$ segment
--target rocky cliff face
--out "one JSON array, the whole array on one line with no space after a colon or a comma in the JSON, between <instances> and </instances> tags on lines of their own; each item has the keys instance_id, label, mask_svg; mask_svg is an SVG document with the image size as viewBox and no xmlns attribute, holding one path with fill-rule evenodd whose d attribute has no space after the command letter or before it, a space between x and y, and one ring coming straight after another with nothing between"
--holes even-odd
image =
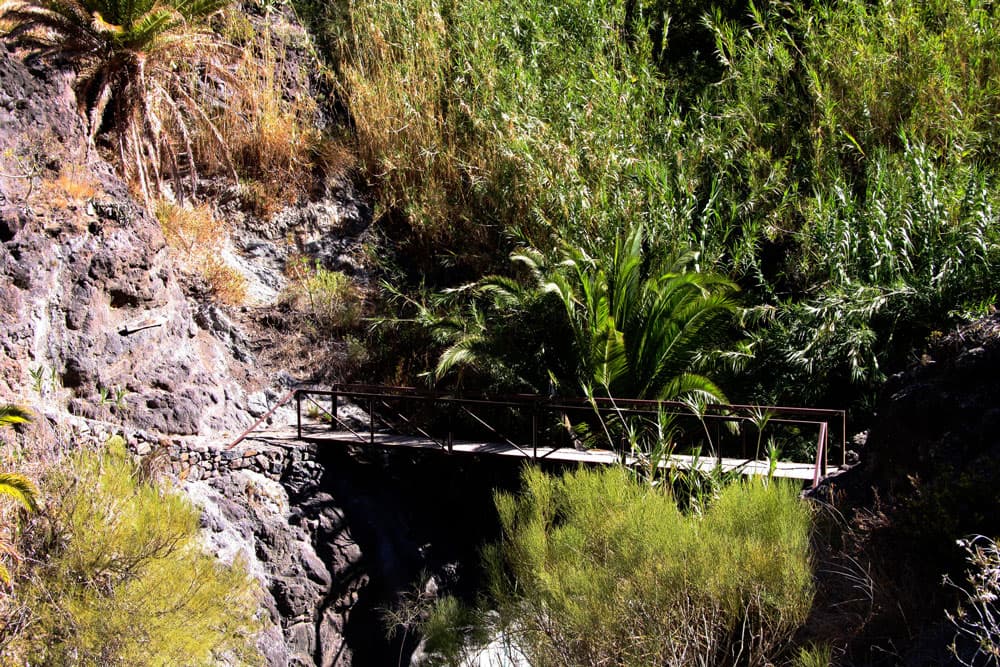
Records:
<instances>
[{"instance_id":1,"label":"rocky cliff face","mask_svg":"<svg viewBox=\"0 0 1000 667\"><path fill-rule=\"evenodd\" d=\"M132 196L127 187L88 145L71 87L71 75L27 64L0 45L0 401L26 404L42 417L39 427L66 449L121 433L138 455L161 459L191 497L204 508L206 543L225 561L241 555L261 582L262 604L269 623L259 643L270 665L344 665L352 662L352 650L345 638L347 618L370 576L359 566L363 553L340 506L320 482L331 474L311 452L248 444L229 452L223 447L255 418L263 414L296 379L266 361L276 335L267 331L268 310L284 285L283 263L292 253L315 257L330 267L359 272L354 250L370 219L370 210L348 183L328 184L314 202L284 210L269 221L257 221L233 210L232 255L254 288L255 307L231 310L195 298L167 247L159 225Z\"/></svg>"},{"instance_id":2,"label":"rocky cliff face","mask_svg":"<svg viewBox=\"0 0 1000 667\"><path fill-rule=\"evenodd\" d=\"M820 586L815 625L836 633L835 643L844 643L845 664L888 665L960 664L948 649L956 632L944 615L957 604L954 589L942 584L942 575L949 574L954 581L964 581L965 555L955 541L973 534L996 536L1000 531L1000 475L996 463L1000 456L1000 411L996 398L1000 390L1000 316L993 315L934 340L918 364L888 380L858 466L823 485L818 493L847 519L838 542L819 569Z\"/></svg>"},{"instance_id":3,"label":"rocky cliff face","mask_svg":"<svg viewBox=\"0 0 1000 667\"><path fill-rule=\"evenodd\" d=\"M193 435L234 429L248 420L249 368L231 356L196 320L197 307L184 296L158 224L132 200L127 188L87 146L67 76L44 70L30 71L12 53L0 52L0 109L0 147L3 157L0 167L0 316L4 325L0 333L0 392L42 406L43 411L67 411L91 419L105 419L166 435Z\"/></svg>"}]
</instances>

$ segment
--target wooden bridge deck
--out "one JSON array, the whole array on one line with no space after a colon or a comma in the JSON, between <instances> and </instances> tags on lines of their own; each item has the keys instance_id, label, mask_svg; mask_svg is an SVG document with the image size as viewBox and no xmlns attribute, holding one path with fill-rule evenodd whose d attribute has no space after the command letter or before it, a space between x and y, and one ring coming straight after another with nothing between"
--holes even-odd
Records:
<instances>
[{"instance_id":1,"label":"wooden bridge deck","mask_svg":"<svg viewBox=\"0 0 1000 667\"><path fill-rule=\"evenodd\" d=\"M534 452L530 447L516 447L507 443L454 440L451 450L454 454L471 455L495 455L530 459L536 456L541 460L600 465L621 462L622 456L609 450L598 449L580 450L565 448L538 447ZM335 445L373 446L369 433L361 433L363 439L348 431L331 430L328 425L303 424L301 440L295 427L268 429L256 432L247 439L270 441L288 446L301 441ZM712 471L718 464L726 472L736 471L745 475L768 475L769 461L682 455L674 455L660 463L660 467L696 468L704 472ZM440 444L426 437L381 433L375 432L373 445L385 448L411 448L437 450L443 453L448 451ZM813 480L815 465L808 463L778 462L773 474L777 477L808 481ZM627 455L624 462L628 465L638 464L637 456Z\"/></svg>"}]
</instances>

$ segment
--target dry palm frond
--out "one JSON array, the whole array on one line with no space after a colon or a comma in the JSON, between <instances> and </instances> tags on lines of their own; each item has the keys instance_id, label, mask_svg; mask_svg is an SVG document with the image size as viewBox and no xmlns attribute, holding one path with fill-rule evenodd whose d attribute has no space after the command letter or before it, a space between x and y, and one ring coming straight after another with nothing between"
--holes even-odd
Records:
<instances>
[{"instance_id":1,"label":"dry palm frond","mask_svg":"<svg viewBox=\"0 0 1000 667\"><path fill-rule=\"evenodd\" d=\"M218 141L228 166L225 147L207 112L195 100L194 91L221 90L229 75L225 67L234 54L232 48L224 44L200 22L227 4L224 0L144 0L122 4L106 0L15 0L0 7L0 17L13 25L7 38L33 50L37 58L69 62L77 71L76 93L81 112L86 117L91 140L106 131L113 136L124 176L136 178L148 202L152 189L160 190L168 177L177 193L182 194L187 186L193 191L196 177L191 148L192 127L197 126Z\"/></svg>"}]
</instances>

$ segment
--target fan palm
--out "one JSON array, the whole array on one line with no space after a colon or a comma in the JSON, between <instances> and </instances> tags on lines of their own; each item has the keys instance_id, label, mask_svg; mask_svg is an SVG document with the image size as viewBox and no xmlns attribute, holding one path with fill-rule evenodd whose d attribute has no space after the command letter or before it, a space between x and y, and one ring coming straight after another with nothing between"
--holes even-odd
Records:
<instances>
[{"instance_id":1,"label":"fan palm","mask_svg":"<svg viewBox=\"0 0 1000 667\"><path fill-rule=\"evenodd\" d=\"M559 265L545 265L538 252L517 254L514 259L528 266L537 281L539 290L558 294L575 339L580 384L616 396L668 400L696 394L709 401L725 401L723 391L706 375L695 371L704 352L720 342L725 325L736 313L735 285L719 275L686 270L690 257L664 261L653 250L641 226L624 238L617 241L609 257L595 259L578 250L570 251Z\"/></svg>"},{"instance_id":2,"label":"fan palm","mask_svg":"<svg viewBox=\"0 0 1000 667\"><path fill-rule=\"evenodd\" d=\"M641 227L616 244L608 256L594 258L579 249L568 249L554 262L535 249L525 249L513 255L511 260L527 269L531 279L526 283L492 275L457 292L473 296L464 308L453 306L446 316L434 316L430 308L421 307L422 319L445 346L432 377L438 380L450 373L471 370L492 378L494 383L507 377L516 389L544 390L548 382L615 396L666 400L694 396L708 402L725 401L724 393L708 376L697 371L707 352L720 343L727 323L738 309L733 297L736 287L720 275L687 270L688 257L668 261L649 248L653 245Z\"/></svg>"},{"instance_id":3,"label":"fan palm","mask_svg":"<svg viewBox=\"0 0 1000 667\"><path fill-rule=\"evenodd\" d=\"M183 192L182 177L196 178L192 162L194 126L199 125L222 146L221 136L197 100L199 87L210 88L227 79L222 56L229 52L206 26L204 20L227 4L227 0L12 0L2 5L1 17L12 25L7 37L32 50L38 58L69 63L77 70L76 92L81 111L86 117L92 142L100 132L110 131L125 177L135 176L148 200L151 186L161 187L165 175L172 177L179 192Z\"/></svg>"},{"instance_id":4,"label":"fan palm","mask_svg":"<svg viewBox=\"0 0 1000 667\"><path fill-rule=\"evenodd\" d=\"M37 510L37 490L34 484L25 476L17 473L0 473L0 497L6 497L12 499L29 511ZM0 427L23 423L30 420L30 413L25 409L15 405L4 404L0 406ZM0 553L6 554L16 558L16 553L12 546L0 538ZM11 578L10 573L6 566L0 560L0 581L9 585Z\"/></svg>"}]
</instances>

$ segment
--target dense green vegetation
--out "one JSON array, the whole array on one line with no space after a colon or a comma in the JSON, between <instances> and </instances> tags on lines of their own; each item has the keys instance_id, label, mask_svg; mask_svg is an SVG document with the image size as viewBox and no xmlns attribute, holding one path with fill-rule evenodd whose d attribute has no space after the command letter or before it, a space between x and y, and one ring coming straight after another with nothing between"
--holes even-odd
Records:
<instances>
[{"instance_id":1,"label":"dense green vegetation","mask_svg":"<svg viewBox=\"0 0 1000 667\"><path fill-rule=\"evenodd\" d=\"M744 303L756 317L745 322L756 360L739 378L729 380L730 393L752 400L864 404L887 372L903 364L928 335L992 305L997 275L996 113L1000 105L1000 64L994 5L976 0L943 0L936 2L719 3L703 6L668 0L457 2L359 0L346 6L298 5L325 36L356 131L358 153L377 193L379 211L404 277L420 275L438 285L454 284L503 267L506 254L523 242L546 253L568 244L594 257L611 257L616 240L642 225L670 257L691 252L694 270L718 272L740 284Z\"/></svg>"},{"instance_id":2,"label":"dense green vegetation","mask_svg":"<svg viewBox=\"0 0 1000 667\"><path fill-rule=\"evenodd\" d=\"M50 469L41 483L48 499L43 509L28 523L17 544L23 556L13 593L0 599L0 650L17 664L163 665L175 664L216 664L226 658L246 665L260 662L255 646L257 603L255 597L256 583L238 562L227 566L202 551L198 538L199 511L179 494L164 490L143 475L119 439L113 439L104 453L81 451Z\"/></svg>"},{"instance_id":3,"label":"dense green vegetation","mask_svg":"<svg viewBox=\"0 0 1000 667\"><path fill-rule=\"evenodd\" d=\"M550 261L538 250L525 249L511 257L530 276L526 282L492 275L464 288L449 291L431 305L418 307L418 319L445 347L431 376L438 381L456 372L460 384L466 374L475 374L480 386L499 391L581 393L667 400L696 395L707 401L724 401L724 393L711 379L695 371L721 360L711 346L724 342L737 310L733 295L736 286L716 274L689 270L691 257L671 258L663 255L661 246L640 227L615 242L609 257L592 257L577 249L564 248L558 261Z\"/></svg>"},{"instance_id":4,"label":"dense green vegetation","mask_svg":"<svg viewBox=\"0 0 1000 667\"><path fill-rule=\"evenodd\" d=\"M702 514L681 514L671 493L635 483L623 469L582 470L555 478L529 468L521 495L498 494L496 501L503 528L503 541L486 552L492 570L491 603L499 610L490 631L504 634L512 650L525 654L533 665L767 664L789 651L790 636L804 620L813 600L810 560L810 509L791 486L757 481L725 487ZM445 665L467 647L447 635L474 627L453 600L442 603L425 625L431 648L438 648Z\"/></svg>"}]
</instances>

